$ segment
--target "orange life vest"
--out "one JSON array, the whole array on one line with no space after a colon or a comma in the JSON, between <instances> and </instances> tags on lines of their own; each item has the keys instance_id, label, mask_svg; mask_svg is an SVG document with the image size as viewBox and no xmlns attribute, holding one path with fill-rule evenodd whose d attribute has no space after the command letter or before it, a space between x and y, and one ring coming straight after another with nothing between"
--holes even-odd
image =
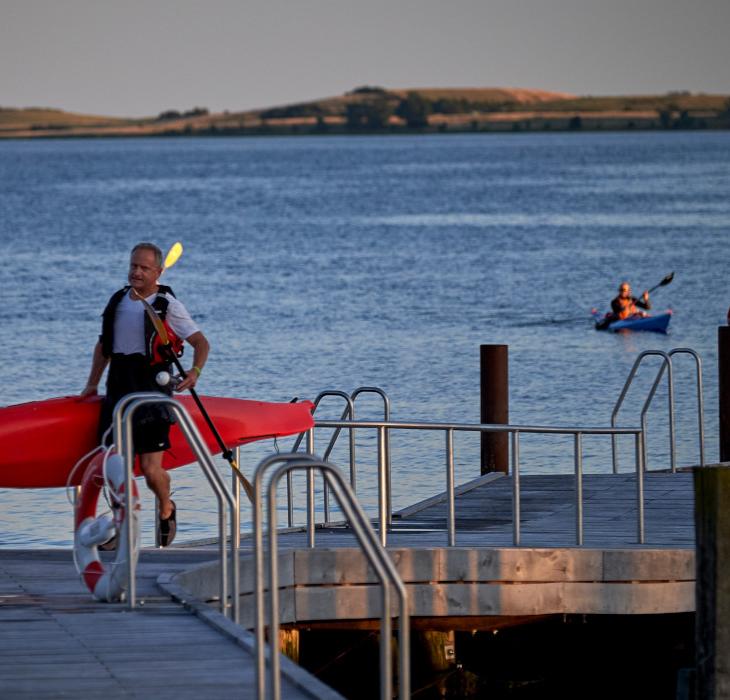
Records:
<instances>
[{"instance_id":1,"label":"orange life vest","mask_svg":"<svg viewBox=\"0 0 730 700\"><path fill-rule=\"evenodd\" d=\"M618 297L617 301L620 308L618 314L618 318L622 320L631 317L637 313L637 308L633 298L626 298Z\"/></svg>"}]
</instances>

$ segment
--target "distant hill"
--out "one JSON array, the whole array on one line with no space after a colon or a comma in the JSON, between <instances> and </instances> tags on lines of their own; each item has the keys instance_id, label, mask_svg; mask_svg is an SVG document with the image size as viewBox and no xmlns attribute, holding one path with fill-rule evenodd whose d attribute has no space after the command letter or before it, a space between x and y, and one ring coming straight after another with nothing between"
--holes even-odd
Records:
<instances>
[{"instance_id":1,"label":"distant hill","mask_svg":"<svg viewBox=\"0 0 730 700\"><path fill-rule=\"evenodd\" d=\"M64 128L70 126L107 126L124 125L133 121L128 119L79 114L67 112L57 109L38 107L23 108L21 109L0 107L0 131L36 128Z\"/></svg>"},{"instance_id":2,"label":"distant hill","mask_svg":"<svg viewBox=\"0 0 730 700\"><path fill-rule=\"evenodd\" d=\"M17 138L78 136L117 136L340 133L371 132L530 131L599 129L730 128L730 96L677 92L660 95L621 96L578 96L566 93L520 88L441 88L387 89L376 86L361 86L343 95L240 112L209 113L207 109L198 107L183 112L168 110L155 117L132 119L71 113L49 108L0 108L0 138Z\"/></svg>"}]
</instances>

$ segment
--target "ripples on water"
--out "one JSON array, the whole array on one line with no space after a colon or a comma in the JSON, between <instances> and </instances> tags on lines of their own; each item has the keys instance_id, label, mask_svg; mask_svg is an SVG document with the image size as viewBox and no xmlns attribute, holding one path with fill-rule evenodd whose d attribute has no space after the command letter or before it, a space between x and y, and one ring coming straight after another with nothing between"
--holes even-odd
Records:
<instances>
[{"instance_id":1,"label":"ripples on water","mask_svg":"<svg viewBox=\"0 0 730 700\"><path fill-rule=\"evenodd\" d=\"M730 214L729 133L470 135L466 136L17 141L0 143L0 280L6 359L0 403L7 404L79 392L85 382L103 303L125 280L128 251L135 242L149 238L164 247L181 238L186 252L166 278L202 325L214 349L199 389L206 393L279 401L313 397L322 389L380 385L392 398L394 419L479 422L479 344L506 343L510 349L510 415L511 423L605 425L632 363L641 350L692 346L705 361L708 460L717 459L716 326L723 323L730 298L725 267ZM68 546L72 516L62 490L3 492L0 516L0 546ZM593 331L589 308L605 308L621 279L628 278L638 292L675 270L675 282L654 294L655 309L674 308L671 335L609 335ZM442 435L392 435L394 506L400 507L444 489ZM214 535L215 520L204 479L190 467L174 472L175 496L181 510L181 540ZM678 457L681 465L697 461L693 379L690 362L677 358ZM526 472L572 468L572 439L525 437L520 455ZM661 389L650 415L650 467L666 465L666 391ZM360 493L371 511L375 503L375 440L362 432L358 438ZM457 477L462 482L478 474L478 437L457 436ZM621 416L623 424L635 424L654 370L641 374ZM585 438L586 470L607 470L610 458L606 439ZM243 465L248 473L274 446L269 441L244 448ZM372 397L363 397L359 416L376 418L381 409ZM339 418L340 404L323 406L322 417ZM630 467L631 448L622 446L622 463Z\"/></svg>"}]
</instances>

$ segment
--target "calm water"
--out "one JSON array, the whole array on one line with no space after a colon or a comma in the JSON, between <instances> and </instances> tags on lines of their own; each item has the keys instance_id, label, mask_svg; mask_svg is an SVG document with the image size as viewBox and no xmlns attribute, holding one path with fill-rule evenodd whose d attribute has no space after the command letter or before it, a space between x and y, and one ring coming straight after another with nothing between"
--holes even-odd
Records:
<instances>
[{"instance_id":1,"label":"calm water","mask_svg":"<svg viewBox=\"0 0 730 700\"><path fill-rule=\"evenodd\" d=\"M376 385L388 391L395 419L479 421L479 344L507 343L510 354L511 423L605 425L637 353L646 349L695 348L704 360L708 460L717 459L717 325L724 323L730 297L726 268L730 213L730 133L691 133L499 135L0 142L0 318L5 348L0 405L77 393L85 383L104 301L125 281L128 250L139 240L153 240L164 248L181 238L186 253L165 278L201 324L214 349L198 390L205 393L278 401L313 397L322 389ZM0 546L67 546L71 541L71 511L63 489L40 491L0 491ZM674 309L670 335L636 334L617 336L594 332L589 316L591 305L605 307L624 277L639 291L657 283L670 271L677 271L674 282L653 295L655 309ZM442 436L393 436L394 506L402 506L443 489ZM181 511L180 540L213 535L215 518L207 485L192 466L174 472L175 496ZM696 463L698 450L692 364L677 359L678 456L680 464ZM571 469L571 439L525 438L521 452L526 472ZM666 466L666 394L662 388L650 413L649 467ZM361 495L370 507L374 502L374 441L364 433L359 439ZM477 438L457 437L457 476L461 482L478 474ZM622 413L621 423L634 426L657 364L648 363ZM610 462L606 439L585 439L586 469L604 471ZM247 472L275 446L270 441L247 447L242 458ZM378 417L380 406L365 396L359 416ZM340 403L322 407L322 417L340 416Z\"/></svg>"}]
</instances>

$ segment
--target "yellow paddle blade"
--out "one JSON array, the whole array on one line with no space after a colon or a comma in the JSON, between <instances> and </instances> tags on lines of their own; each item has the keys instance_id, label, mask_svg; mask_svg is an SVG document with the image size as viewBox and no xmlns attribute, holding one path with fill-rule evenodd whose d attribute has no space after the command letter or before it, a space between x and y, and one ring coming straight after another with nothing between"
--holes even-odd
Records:
<instances>
[{"instance_id":1,"label":"yellow paddle blade","mask_svg":"<svg viewBox=\"0 0 730 700\"><path fill-rule=\"evenodd\" d=\"M173 266L178 260L183 252L183 247L180 241L175 242L169 250L164 261L163 270Z\"/></svg>"}]
</instances>

